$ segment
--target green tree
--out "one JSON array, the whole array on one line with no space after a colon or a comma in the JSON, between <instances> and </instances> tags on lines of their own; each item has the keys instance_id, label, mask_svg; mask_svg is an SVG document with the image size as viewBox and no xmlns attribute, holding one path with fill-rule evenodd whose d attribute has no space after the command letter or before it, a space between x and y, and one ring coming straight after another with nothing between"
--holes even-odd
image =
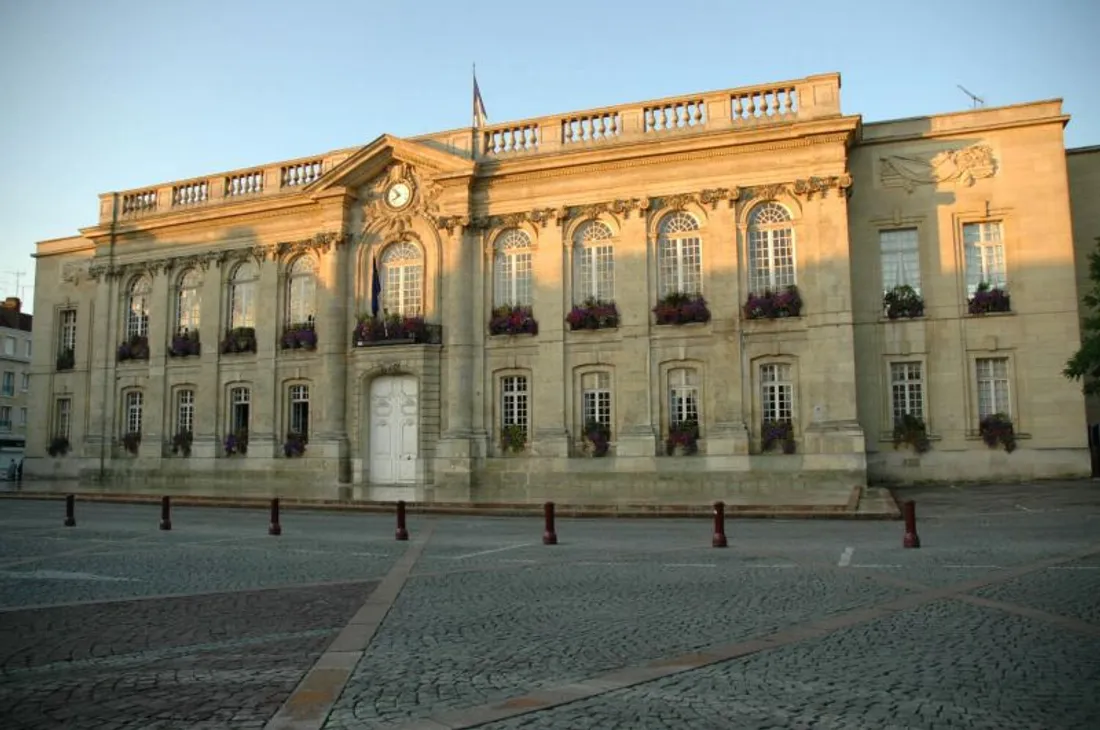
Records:
<instances>
[{"instance_id":1,"label":"green tree","mask_svg":"<svg viewBox=\"0 0 1100 730\"><path fill-rule=\"evenodd\" d=\"M1067 363L1062 375L1072 380L1083 380L1083 392L1087 395L1100 394L1100 237L1097 237L1097 249L1089 256L1089 277L1092 289L1083 297L1084 304L1090 311L1083 321L1081 347Z\"/></svg>"}]
</instances>

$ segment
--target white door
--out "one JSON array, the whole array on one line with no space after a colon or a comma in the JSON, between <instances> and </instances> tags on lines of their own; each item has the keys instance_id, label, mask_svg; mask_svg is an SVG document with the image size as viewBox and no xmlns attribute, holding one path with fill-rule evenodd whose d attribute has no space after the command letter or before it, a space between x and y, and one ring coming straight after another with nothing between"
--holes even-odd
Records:
<instances>
[{"instance_id":1,"label":"white door","mask_svg":"<svg viewBox=\"0 0 1100 730\"><path fill-rule=\"evenodd\" d=\"M377 484L415 483L418 451L418 382L413 376L381 376L372 381L370 392L370 464L370 482Z\"/></svg>"}]
</instances>

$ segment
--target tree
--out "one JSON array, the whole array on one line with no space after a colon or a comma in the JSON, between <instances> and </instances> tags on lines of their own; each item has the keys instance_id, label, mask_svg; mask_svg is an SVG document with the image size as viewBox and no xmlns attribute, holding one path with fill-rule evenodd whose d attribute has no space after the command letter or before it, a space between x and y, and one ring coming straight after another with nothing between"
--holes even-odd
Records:
<instances>
[{"instance_id":1,"label":"tree","mask_svg":"<svg viewBox=\"0 0 1100 730\"><path fill-rule=\"evenodd\" d=\"M1089 265L1089 277L1091 284L1091 289L1083 298L1084 305L1092 311L1084 319L1082 326L1082 340L1081 347L1067 363L1062 375L1072 380L1083 380L1083 392L1087 395L1100 394L1100 236L1097 240L1097 250L1090 254Z\"/></svg>"}]
</instances>

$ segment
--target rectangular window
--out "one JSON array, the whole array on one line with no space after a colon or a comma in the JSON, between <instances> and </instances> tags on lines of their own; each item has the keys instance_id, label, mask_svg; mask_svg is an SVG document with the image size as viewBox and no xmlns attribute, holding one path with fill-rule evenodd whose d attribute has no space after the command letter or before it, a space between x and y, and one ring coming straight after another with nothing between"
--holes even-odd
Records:
<instances>
[{"instance_id":1,"label":"rectangular window","mask_svg":"<svg viewBox=\"0 0 1100 730\"><path fill-rule=\"evenodd\" d=\"M670 371L668 376L669 386L669 426L674 428L686 423L692 422L698 424L699 418L699 397L698 376L696 371L692 369L679 368Z\"/></svg>"},{"instance_id":2,"label":"rectangular window","mask_svg":"<svg viewBox=\"0 0 1100 730\"><path fill-rule=\"evenodd\" d=\"M140 434L142 428L143 406L143 393L139 391L129 391L125 397L125 410L124 415L125 433L131 433Z\"/></svg>"},{"instance_id":3,"label":"rectangular window","mask_svg":"<svg viewBox=\"0 0 1100 730\"><path fill-rule=\"evenodd\" d=\"M495 306L532 306L531 290L532 276L532 254L527 252L499 254L496 259Z\"/></svg>"},{"instance_id":4,"label":"rectangular window","mask_svg":"<svg viewBox=\"0 0 1100 730\"><path fill-rule=\"evenodd\" d=\"M230 288L230 329L256 327L256 310L255 293L256 283L252 281L234 283Z\"/></svg>"},{"instance_id":5,"label":"rectangular window","mask_svg":"<svg viewBox=\"0 0 1100 730\"><path fill-rule=\"evenodd\" d=\"M968 295L973 295L981 283L987 283L992 288L1005 288L1007 283L1005 253L1002 235L1002 226L1000 221L985 222L964 224L963 231Z\"/></svg>"},{"instance_id":6,"label":"rectangular window","mask_svg":"<svg viewBox=\"0 0 1100 730\"><path fill-rule=\"evenodd\" d=\"M789 226L773 229L758 229L754 227L749 233L750 271L750 292L754 294L762 294L766 291L775 292L796 284L796 274L794 254L793 231Z\"/></svg>"},{"instance_id":7,"label":"rectangular window","mask_svg":"<svg viewBox=\"0 0 1100 730\"><path fill-rule=\"evenodd\" d=\"M230 433L237 434L248 431L250 419L250 389L246 387L236 387L230 390Z\"/></svg>"},{"instance_id":8,"label":"rectangular window","mask_svg":"<svg viewBox=\"0 0 1100 730\"><path fill-rule=\"evenodd\" d=\"M697 237L662 239L659 249L659 270L660 296L664 297L674 293L680 293L692 295L702 294L702 277L701 238Z\"/></svg>"},{"instance_id":9,"label":"rectangular window","mask_svg":"<svg viewBox=\"0 0 1100 730\"><path fill-rule=\"evenodd\" d=\"M576 249L577 263L577 290L575 294L576 304L582 304L589 299L612 301L614 297L614 270L613 247L610 243L603 245L592 245Z\"/></svg>"},{"instance_id":10,"label":"rectangular window","mask_svg":"<svg viewBox=\"0 0 1100 730\"><path fill-rule=\"evenodd\" d=\"M30 383L30 373L23 373L21 377L21 391L28 391Z\"/></svg>"},{"instance_id":11,"label":"rectangular window","mask_svg":"<svg viewBox=\"0 0 1100 730\"><path fill-rule=\"evenodd\" d=\"M995 414L1002 414L1011 417L1011 407L1009 395L1008 364L1008 358L981 358L976 361L978 397L978 411L979 419Z\"/></svg>"},{"instance_id":12,"label":"rectangular window","mask_svg":"<svg viewBox=\"0 0 1100 730\"><path fill-rule=\"evenodd\" d=\"M760 369L761 397L762 416L764 421L785 422L791 422L793 418L793 384L791 378L791 366L784 363L763 364Z\"/></svg>"},{"instance_id":13,"label":"rectangular window","mask_svg":"<svg viewBox=\"0 0 1100 730\"><path fill-rule=\"evenodd\" d=\"M190 389L182 389L177 391L176 414L176 433L193 433L194 421L194 391Z\"/></svg>"},{"instance_id":14,"label":"rectangular window","mask_svg":"<svg viewBox=\"0 0 1100 730\"><path fill-rule=\"evenodd\" d=\"M502 426L506 427L511 426L519 427L526 436L529 410L528 397L528 384L526 376L508 376L501 379L501 412Z\"/></svg>"},{"instance_id":15,"label":"rectangular window","mask_svg":"<svg viewBox=\"0 0 1100 730\"><path fill-rule=\"evenodd\" d=\"M76 338L77 310L73 309L66 309L61 311L60 315L61 326L59 336L60 337L59 346L60 351L70 350L75 352Z\"/></svg>"},{"instance_id":16,"label":"rectangular window","mask_svg":"<svg viewBox=\"0 0 1100 730\"><path fill-rule=\"evenodd\" d=\"M16 344L15 338L9 336L4 338L4 354L10 356L15 356Z\"/></svg>"},{"instance_id":17,"label":"rectangular window","mask_svg":"<svg viewBox=\"0 0 1100 730\"><path fill-rule=\"evenodd\" d=\"M15 373L10 371L5 371L3 374L2 387L2 394L5 396L10 396L14 395L15 387Z\"/></svg>"},{"instance_id":18,"label":"rectangular window","mask_svg":"<svg viewBox=\"0 0 1100 730\"><path fill-rule=\"evenodd\" d=\"M918 232L917 227L879 231L880 251L884 294L900 286L909 286L919 294L921 289Z\"/></svg>"},{"instance_id":19,"label":"rectangular window","mask_svg":"<svg viewBox=\"0 0 1100 730\"><path fill-rule=\"evenodd\" d=\"M9 406L2 406L0 409L0 431L9 432L12 427L12 408Z\"/></svg>"},{"instance_id":20,"label":"rectangular window","mask_svg":"<svg viewBox=\"0 0 1100 730\"><path fill-rule=\"evenodd\" d=\"M19 414L19 425L25 427L28 421L28 409L25 407L21 407Z\"/></svg>"},{"instance_id":21,"label":"rectangular window","mask_svg":"<svg viewBox=\"0 0 1100 730\"><path fill-rule=\"evenodd\" d=\"M611 423L611 373L603 372L589 373L582 376L582 402L583 422L582 426L594 422L610 427Z\"/></svg>"},{"instance_id":22,"label":"rectangular window","mask_svg":"<svg viewBox=\"0 0 1100 730\"><path fill-rule=\"evenodd\" d=\"M307 438L309 433L309 387L305 385L292 385L289 390L290 404L290 415L289 432Z\"/></svg>"},{"instance_id":23,"label":"rectangular window","mask_svg":"<svg viewBox=\"0 0 1100 730\"><path fill-rule=\"evenodd\" d=\"M25 357L29 359L32 357L32 341L29 339L25 341Z\"/></svg>"},{"instance_id":24,"label":"rectangular window","mask_svg":"<svg viewBox=\"0 0 1100 730\"><path fill-rule=\"evenodd\" d=\"M71 437L71 418L72 402L70 398L60 398L56 400L55 411L54 436L61 437L68 439Z\"/></svg>"},{"instance_id":25,"label":"rectangular window","mask_svg":"<svg viewBox=\"0 0 1100 730\"><path fill-rule=\"evenodd\" d=\"M922 366L920 362L895 362L890 365L892 400L892 411L893 419L896 423L905 415L909 415L923 419L923 398L924 392Z\"/></svg>"}]
</instances>

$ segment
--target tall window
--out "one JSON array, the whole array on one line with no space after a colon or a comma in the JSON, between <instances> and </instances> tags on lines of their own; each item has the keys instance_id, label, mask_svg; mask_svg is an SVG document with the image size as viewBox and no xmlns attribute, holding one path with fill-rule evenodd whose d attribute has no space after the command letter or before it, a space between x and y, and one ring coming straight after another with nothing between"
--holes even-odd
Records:
<instances>
[{"instance_id":1,"label":"tall window","mask_svg":"<svg viewBox=\"0 0 1100 730\"><path fill-rule=\"evenodd\" d=\"M9 406L0 406L0 430L7 432L12 429L12 408Z\"/></svg>"},{"instance_id":2,"label":"tall window","mask_svg":"<svg viewBox=\"0 0 1100 730\"><path fill-rule=\"evenodd\" d=\"M687 422L699 422L699 388L697 371L693 369L679 368L670 371L668 375L669 393L669 427L675 427Z\"/></svg>"},{"instance_id":3,"label":"tall window","mask_svg":"<svg viewBox=\"0 0 1100 730\"><path fill-rule=\"evenodd\" d=\"M690 215L684 212L675 212L665 217L660 224L658 242L659 294L662 298L672 293L693 294L702 294L702 270L701 247L702 242L698 222Z\"/></svg>"},{"instance_id":4,"label":"tall window","mask_svg":"<svg viewBox=\"0 0 1100 730\"><path fill-rule=\"evenodd\" d=\"M75 351L76 341L77 309L66 309L61 311L60 316L61 325L59 335L59 351L63 351L68 350Z\"/></svg>"},{"instance_id":5,"label":"tall window","mask_svg":"<svg viewBox=\"0 0 1100 730\"><path fill-rule=\"evenodd\" d=\"M610 228L602 222L593 220L586 223L579 227L574 235L574 258L575 264L574 287L574 302L580 305L589 299L608 301L614 300L614 257L613 234Z\"/></svg>"},{"instance_id":6,"label":"tall window","mask_svg":"<svg viewBox=\"0 0 1100 730\"><path fill-rule=\"evenodd\" d=\"M246 261L241 263L234 269L230 279L229 298L229 329L246 327L253 329L256 325L256 292L258 284L259 270L255 262L251 261Z\"/></svg>"},{"instance_id":7,"label":"tall window","mask_svg":"<svg viewBox=\"0 0 1100 730\"><path fill-rule=\"evenodd\" d=\"M24 407L21 407L19 413L19 425L24 427L27 425L28 417L28 408Z\"/></svg>"},{"instance_id":8,"label":"tall window","mask_svg":"<svg viewBox=\"0 0 1100 730\"><path fill-rule=\"evenodd\" d=\"M176 406L176 433L193 433L194 427L194 421L195 405L194 407L195 393L193 389L181 389L177 391Z\"/></svg>"},{"instance_id":9,"label":"tall window","mask_svg":"<svg viewBox=\"0 0 1100 730\"><path fill-rule=\"evenodd\" d=\"M509 229L500 234L496 241L495 267L494 306L532 306L532 250L530 238L525 232L517 229Z\"/></svg>"},{"instance_id":10,"label":"tall window","mask_svg":"<svg viewBox=\"0 0 1100 730\"><path fill-rule=\"evenodd\" d=\"M200 323L201 301L200 290L201 278L197 270L191 268L180 277L178 285L176 304L176 331L181 333L185 331L197 331Z\"/></svg>"},{"instance_id":11,"label":"tall window","mask_svg":"<svg viewBox=\"0 0 1100 730\"><path fill-rule=\"evenodd\" d=\"M14 337L4 337L4 354L10 356L14 356L16 348L16 342Z\"/></svg>"},{"instance_id":12,"label":"tall window","mask_svg":"<svg viewBox=\"0 0 1100 730\"><path fill-rule=\"evenodd\" d=\"M149 309L152 287L151 280L143 276L133 280L128 293L126 316L126 328L127 338L148 336L149 314Z\"/></svg>"},{"instance_id":13,"label":"tall window","mask_svg":"<svg viewBox=\"0 0 1100 730\"><path fill-rule=\"evenodd\" d=\"M2 394L5 396L10 396L14 395L15 389L15 373L10 371L5 371L3 374L2 387Z\"/></svg>"},{"instance_id":14,"label":"tall window","mask_svg":"<svg viewBox=\"0 0 1100 730\"><path fill-rule=\"evenodd\" d=\"M23 373L21 376L21 390L25 391L29 390L30 380L30 373Z\"/></svg>"},{"instance_id":15,"label":"tall window","mask_svg":"<svg viewBox=\"0 0 1100 730\"><path fill-rule=\"evenodd\" d=\"M584 374L581 379L582 391L582 407L583 425L594 422L611 427L611 375L607 372L593 372Z\"/></svg>"},{"instance_id":16,"label":"tall window","mask_svg":"<svg viewBox=\"0 0 1100 730\"><path fill-rule=\"evenodd\" d=\"M29 359L32 357L32 341L28 338L25 342L25 357Z\"/></svg>"},{"instance_id":17,"label":"tall window","mask_svg":"<svg viewBox=\"0 0 1100 730\"><path fill-rule=\"evenodd\" d=\"M791 377L791 365L783 363L761 364L760 373L762 418L766 421L789 422L793 421L793 385Z\"/></svg>"},{"instance_id":18,"label":"tall window","mask_svg":"<svg viewBox=\"0 0 1100 730\"><path fill-rule=\"evenodd\" d=\"M143 393L140 391L131 391L126 393L124 404L124 422L126 430L125 433L136 433L140 434L142 429L143 405Z\"/></svg>"},{"instance_id":19,"label":"tall window","mask_svg":"<svg viewBox=\"0 0 1100 730\"><path fill-rule=\"evenodd\" d=\"M783 206L775 202L767 202L759 206L752 212L748 231L749 281L750 293L760 294L766 291L775 291L796 284L796 273L794 251L794 237L790 214Z\"/></svg>"},{"instance_id":20,"label":"tall window","mask_svg":"<svg viewBox=\"0 0 1100 730\"><path fill-rule=\"evenodd\" d=\"M528 379L524 376L507 376L501 379L501 423L503 427L514 426L519 427L526 436L528 426L529 405L528 394Z\"/></svg>"},{"instance_id":21,"label":"tall window","mask_svg":"<svg viewBox=\"0 0 1100 730\"><path fill-rule=\"evenodd\" d=\"M230 390L230 422L229 426L230 432L235 434L248 431L250 422L250 389L246 387L235 387Z\"/></svg>"},{"instance_id":22,"label":"tall window","mask_svg":"<svg viewBox=\"0 0 1100 730\"><path fill-rule=\"evenodd\" d=\"M1009 394L1008 363L1008 358L984 358L976 360L978 397L978 414L980 419L998 413L1011 416L1011 407Z\"/></svg>"},{"instance_id":23,"label":"tall window","mask_svg":"<svg viewBox=\"0 0 1100 730\"><path fill-rule=\"evenodd\" d=\"M909 415L923 419L923 403L924 389L922 367L921 362L895 362L890 365L893 421L898 422L904 415Z\"/></svg>"},{"instance_id":24,"label":"tall window","mask_svg":"<svg viewBox=\"0 0 1100 730\"><path fill-rule=\"evenodd\" d=\"M305 385L292 385L289 390L290 409L289 416L289 432L304 437L308 437L309 431L309 387Z\"/></svg>"},{"instance_id":25,"label":"tall window","mask_svg":"<svg viewBox=\"0 0 1100 730\"><path fill-rule=\"evenodd\" d=\"M423 314L423 276L424 264L421 249L415 244L408 241L389 245L382 254L379 274L382 278L383 307L387 314L405 316L418 316Z\"/></svg>"},{"instance_id":26,"label":"tall window","mask_svg":"<svg viewBox=\"0 0 1100 730\"><path fill-rule=\"evenodd\" d=\"M289 326L306 324L313 322L316 311L316 284L315 263L312 257L304 255L295 259L288 268L286 286L286 309L285 324Z\"/></svg>"},{"instance_id":27,"label":"tall window","mask_svg":"<svg viewBox=\"0 0 1100 730\"><path fill-rule=\"evenodd\" d=\"M56 400L55 409L54 436L69 439L71 436L71 420L72 402L71 398L60 398Z\"/></svg>"},{"instance_id":28,"label":"tall window","mask_svg":"<svg viewBox=\"0 0 1100 730\"><path fill-rule=\"evenodd\" d=\"M884 230L879 232L881 262L884 292L889 292L898 286L909 286L920 294L921 284L919 253L918 232L916 228L903 228L905 229Z\"/></svg>"},{"instance_id":29,"label":"tall window","mask_svg":"<svg viewBox=\"0 0 1100 730\"><path fill-rule=\"evenodd\" d=\"M1004 244L1002 238L1002 226L1000 221L985 222L964 224L963 229L968 294L973 295L981 283L988 283L991 287L1004 288L1007 282Z\"/></svg>"}]
</instances>

